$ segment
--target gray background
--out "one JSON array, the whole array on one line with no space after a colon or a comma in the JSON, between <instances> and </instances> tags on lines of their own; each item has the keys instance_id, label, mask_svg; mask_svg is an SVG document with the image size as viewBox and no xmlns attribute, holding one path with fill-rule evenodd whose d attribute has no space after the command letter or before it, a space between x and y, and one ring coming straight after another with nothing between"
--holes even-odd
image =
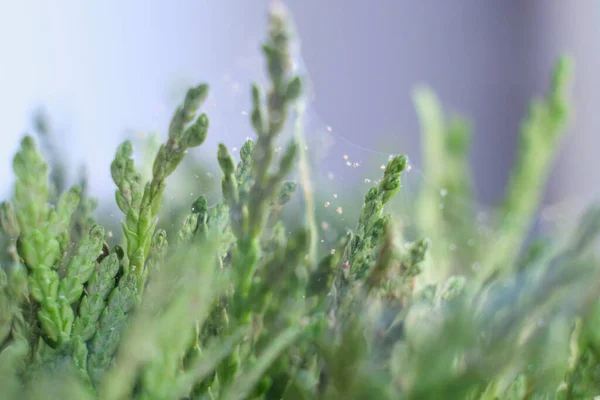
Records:
<instances>
[{"instance_id":1,"label":"gray background","mask_svg":"<svg viewBox=\"0 0 600 400\"><path fill-rule=\"evenodd\" d=\"M408 153L419 170L418 124L409 94L416 83L428 83L439 95L447 109L468 115L476 128L472 156L479 199L489 204L498 200L514 157L518 126L531 95L542 95L554 60L563 51L575 57L577 78L573 95L578 112L559 155L546 203L562 202L572 208L598 194L600 175L596 171L600 70L598 51L600 5L594 0L418 0L290 0L285 2L291 10L302 40L303 64L313 80L316 96L309 109L320 129L331 125L338 141L344 141L361 159L393 152ZM217 140L237 146L250 133L244 111L248 109L248 81L262 75L262 63L258 47L265 31L268 0L90 1L56 1L0 1L0 136L0 191L7 196L11 181L10 162L22 134L29 129L31 113L36 105L43 104L51 116L69 165L88 164L93 194L103 196L113 192L107 167L120 140L130 132L166 131L170 114L189 84L207 80L214 87L207 110L213 121L208 146L211 157ZM339 163L340 155L332 151L332 163Z\"/></svg>"}]
</instances>

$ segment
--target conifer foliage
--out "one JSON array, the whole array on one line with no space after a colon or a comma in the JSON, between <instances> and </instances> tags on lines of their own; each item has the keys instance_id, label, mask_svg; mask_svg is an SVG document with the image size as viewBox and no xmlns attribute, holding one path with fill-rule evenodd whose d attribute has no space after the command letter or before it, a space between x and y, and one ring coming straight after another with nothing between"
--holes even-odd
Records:
<instances>
[{"instance_id":1,"label":"conifer foliage","mask_svg":"<svg viewBox=\"0 0 600 400\"><path fill-rule=\"evenodd\" d=\"M122 242L116 242L94 218L95 201L89 198L84 184L64 190L31 135L24 138L12 164L16 180L12 196L0 206L4 257L0 275L0 398L5 399L224 399L358 399L590 399L600 395L600 291L600 261L594 250L600 227L600 208L589 208L569 241L526 241L553 156L571 112L567 95L572 63L566 57L558 60L547 96L533 102L522 127L520 152L503 203L484 235L474 212L468 163L469 126L461 118L446 118L432 90L420 87L413 95L423 131L425 172L428 181L415 200L419 234L410 242L389 209L409 162L406 156L391 157L379 182L367 191L354 230L339 239L336 251L317 254L315 213L305 209L306 223L291 228L273 217L306 182L293 182L293 172L307 163L299 130L279 153L275 149L292 119L303 107L303 81L295 72L289 45L294 39L285 9L279 4L271 9L269 31L263 48L269 85L252 84L250 123L257 136L242 145L238 162L222 143L215 154L222 173L221 199L211 206L204 195L193 201L176 234L170 235L161 226L159 215L167 181L188 152L201 145L209 132L209 117L200 111L210 89L205 83L190 89L172 117L166 141L159 148L147 183L135 166L131 141L119 145L110 169L115 186L115 201L122 214ZM438 206L441 190L450 200L443 209ZM448 243L469 243L456 251Z\"/></svg>"}]
</instances>

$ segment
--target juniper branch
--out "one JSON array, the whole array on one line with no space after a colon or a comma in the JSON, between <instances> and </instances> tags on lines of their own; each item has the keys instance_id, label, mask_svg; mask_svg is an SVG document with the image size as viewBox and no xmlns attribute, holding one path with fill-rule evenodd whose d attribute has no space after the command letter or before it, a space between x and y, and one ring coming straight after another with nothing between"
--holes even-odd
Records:
<instances>
[{"instance_id":1,"label":"juniper branch","mask_svg":"<svg viewBox=\"0 0 600 400\"><path fill-rule=\"evenodd\" d=\"M383 207L398 191L400 187L400 176L407 164L407 158L403 156L398 156L389 161L386 167L383 178L377 187L372 188L367 192L360 214L355 233L347 245L339 264L332 288L332 297L329 311L337 310L343 298L353 283L367 276L374 263L376 254L375 250L381 244L384 237L384 231L390 217L383 215Z\"/></svg>"},{"instance_id":2,"label":"juniper branch","mask_svg":"<svg viewBox=\"0 0 600 400\"><path fill-rule=\"evenodd\" d=\"M126 220L122 225L127 243L127 255L129 259L129 269L139 280L138 289L143 290L144 282L139 277L144 275L145 262L148 256L165 185L165 180L175 169L185 156L187 149L199 146L205 139L208 128L208 118L205 113L196 118L196 113L208 94L208 86L203 84L189 90L183 104L176 111L171 121L168 141L160 147L154 162L152 172L152 180L142 188L140 174L136 172L132 158L132 147L130 142L123 143L118 151L111 167L113 178L118 188L116 194L117 204L126 216Z\"/></svg>"},{"instance_id":3,"label":"juniper branch","mask_svg":"<svg viewBox=\"0 0 600 400\"><path fill-rule=\"evenodd\" d=\"M418 220L421 232L431 238L433 245L429 262L430 266L424 274L422 284L442 282L453 273L465 273L465 266L472 262L477 237L475 233L474 214L470 207L472 200L471 176L468 167L468 152L470 141L470 127L462 118L456 117L446 120L439 101L432 90L421 86L413 92L413 100L419 116L423 141L423 157L427 184L422 187L417 203ZM458 250L451 253L446 250L453 244ZM457 238L465 239L465 243L453 243ZM470 240L472 244L466 244Z\"/></svg>"},{"instance_id":4,"label":"juniper branch","mask_svg":"<svg viewBox=\"0 0 600 400\"><path fill-rule=\"evenodd\" d=\"M218 157L223 174L223 195L230 208L230 222L232 231L238 240L233 256L233 266L239 283L235 301L241 305L248 295L253 277L260 255L260 235L265 225L268 214L268 207L279 191L285 177L289 174L296 156L297 146L295 142L290 143L280 160L278 170L274 173L269 172L274 156L274 142L283 129L289 105L293 101L301 94L301 82L299 78L292 75L292 62L289 50L290 33L286 24L286 17L282 10L273 8L270 14L270 26L269 37L263 48L267 61L267 68L271 85L268 93L265 112L262 103L262 97L258 86L254 85L252 89L253 110L250 118L258 136L257 141L252 151L252 183L249 188L247 198L241 200L237 183L234 176L234 167L232 159L224 145L220 145ZM246 321L250 315L243 313L237 316L242 321ZM238 311L243 307L236 307Z\"/></svg>"},{"instance_id":5,"label":"juniper branch","mask_svg":"<svg viewBox=\"0 0 600 400\"><path fill-rule=\"evenodd\" d=\"M510 272L530 225L539 203L547 178L549 165L555 154L570 114L570 106L567 96L572 66L570 58L562 57L556 64L548 94L543 100L532 101L528 115L521 125L520 147L516 164L511 175L502 209L502 218L496 239L488 250L483 264L486 269L483 273L484 278L498 271L504 274Z\"/></svg>"},{"instance_id":6,"label":"juniper branch","mask_svg":"<svg viewBox=\"0 0 600 400\"><path fill-rule=\"evenodd\" d=\"M67 245L69 237L67 229L70 223L70 219L79 201L80 190L77 186L61 195L55 207L48 206L48 166L37 151L34 142L29 136L22 141L21 149L14 158L13 166L18 179L15 183L15 211L20 233L17 243L17 251L30 271L29 280L29 290L31 295L39 304L38 318L48 341L54 345L69 339L73 317L70 302L75 301L75 292L70 292L71 280L67 279L62 283L56 270Z\"/></svg>"}]
</instances>

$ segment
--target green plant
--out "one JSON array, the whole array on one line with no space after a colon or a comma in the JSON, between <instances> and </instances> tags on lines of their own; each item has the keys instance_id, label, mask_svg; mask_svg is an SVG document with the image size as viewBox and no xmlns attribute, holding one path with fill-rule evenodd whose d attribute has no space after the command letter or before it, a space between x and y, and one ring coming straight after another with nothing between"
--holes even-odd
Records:
<instances>
[{"instance_id":1,"label":"green plant","mask_svg":"<svg viewBox=\"0 0 600 400\"><path fill-rule=\"evenodd\" d=\"M366 193L355 229L339 239L336 250L321 255L316 246L318 233L302 133L302 80L294 74L289 47L292 36L284 10L278 5L271 10L269 37L263 48L270 82L265 99L259 86L253 84L251 123L258 137L243 144L237 164L225 146L220 144L216 158L222 172L222 199L211 208L205 195L194 201L176 234L167 234L158 218L166 181L189 150L203 143L208 130L208 116L196 114L208 92L207 84L190 89L173 116L166 143L158 148L147 183L134 164L131 142L120 145L111 166L116 203L124 215L122 241L117 244L91 216L94 205L79 185L62 192L63 180L49 180L49 168L31 137L24 138L13 162L16 179L13 197L0 208L6 266L0 270L0 388L3 398L51 399L244 399L588 399L599 394L599 262L593 248L600 229L600 209L592 208L583 216L575 234L567 242L526 241L527 230L538 203L545 176L569 110L566 91L570 61L560 59L547 98L534 104L522 128L522 148L506 197L492 236L482 235L472 207L467 156L469 127L459 118L446 123L433 92L422 88L414 94L424 133L426 173L431 184L423 187L416 201L420 236L410 243L385 207L401 188L400 179L409 161L404 155L390 159L380 181ZM304 225L286 226L276 217L300 185L306 205ZM278 161L275 147L291 115L296 115L295 133ZM298 164L300 182L287 181ZM461 245L459 249L450 249L450 240ZM440 209L440 192L446 203Z\"/></svg>"}]
</instances>

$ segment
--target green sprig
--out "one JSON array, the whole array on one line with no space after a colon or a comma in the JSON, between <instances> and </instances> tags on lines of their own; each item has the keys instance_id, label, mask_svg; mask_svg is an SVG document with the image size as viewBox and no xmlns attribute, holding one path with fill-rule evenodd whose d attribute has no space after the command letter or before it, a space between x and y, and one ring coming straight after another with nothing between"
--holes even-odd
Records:
<instances>
[{"instance_id":1,"label":"green sprig","mask_svg":"<svg viewBox=\"0 0 600 400\"><path fill-rule=\"evenodd\" d=\"M157 217L161 202L166 179L183 159L188 149L199 146L205 139L208 128L208 118L205 113L196 118L196 113L208 94L208 86L203 84L189 90L182 105L176 111L171 121L168 141L159 148L152 169L152 180L142 188L140 174L135 171L134 163L132 158L133 150L130 142L126 141L119 147L111 168L113 179L118 188L116 194L117 204L126 216L126 220L122 224L123 230L127 243L127 255L129 259L129 270L138 277L145 276L145 262L149 253L152 239L157 222ZM139 279L138 289L142 290L144 285L143 279Z\"/></svg>"}]
</instances>

